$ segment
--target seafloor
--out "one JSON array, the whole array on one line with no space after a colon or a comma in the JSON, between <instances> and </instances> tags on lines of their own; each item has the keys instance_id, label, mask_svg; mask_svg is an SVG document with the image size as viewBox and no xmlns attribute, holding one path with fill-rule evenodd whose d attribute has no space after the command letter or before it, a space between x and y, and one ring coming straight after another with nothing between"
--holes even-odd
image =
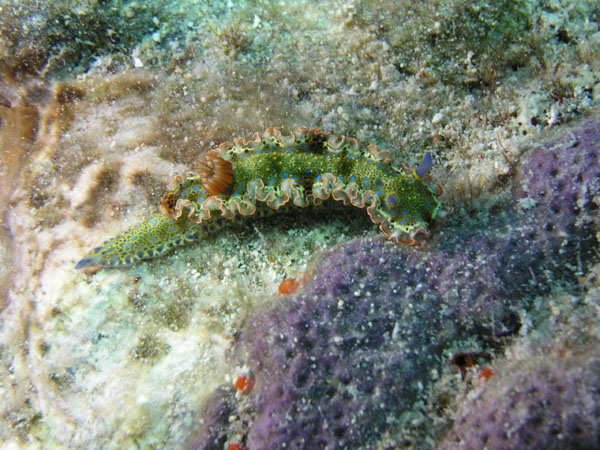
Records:
<instances>
[{"instance_id":1,"label":"seafloor","mask_svg":"<svg viewBox=\"0 0 600 450\"><path fill-rule=\"evenodd\" d=\"M0 448L392 449L600 448L600 27L600 5L594 0L494 1L327 1L69 0L54 2L5 0L0 5ZM173 175L185 174L192 160L216 144L275 126L288 133L300 125L357 138L362 145L375 144L412 165L433 153L432 179L440 183L453 213L419 250L392 243L357 209L293 213L248 222L168 256L121 269L80 272L73 267L92 247L154 214ZM278 286L286 277L301 281L298 292L279 295Z\"/></svg>"}]
</instances>

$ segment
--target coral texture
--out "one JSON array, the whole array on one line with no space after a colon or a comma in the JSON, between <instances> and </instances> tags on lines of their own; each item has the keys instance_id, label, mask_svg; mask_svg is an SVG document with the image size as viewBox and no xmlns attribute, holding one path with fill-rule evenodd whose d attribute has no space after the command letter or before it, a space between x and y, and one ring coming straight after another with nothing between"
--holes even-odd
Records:
<instances>
[{"instance_id":1,"label":"coral texture","mask_svg":"<svg viewBox=\"0 0 600 450\"><path fill-rule=\"evenodd\" d=\"M332 137L315 129L309 130L303 127L293 131L287 139L276 129L269 129L262 134L256 133L250 142L240 139L222 144L198 160L196 172L184 179L176 176L172 188L162 199L161 210L164 215L157 214L142 224L95 249L78 264L76 268L126 266L142 260L159 256L178 246L195 241L208 232L216 231L237 217L253 215L264 206L276 211L286 204L302 207L317 205L330 198L358 208L365 208L373 222L392 240L412 245L416 244L419 235L429 236L430 225L443 221L449 210L437 199L441 191L430 187L427 172L431 165L431 155L416 169L400 169L391 164L391 153L380 151L374 144L361 151L356 140Z\"/></svg>"},{"instance_id":2,"label":"coral texture","mask_svg":"<svg viewBox=\"0 0 600 450\"><path fill-rule=\"evenodd\" d=\"M430 380L430 370L439 369L443 351L458 339L470 337L485 346L487 342L518 330L517 308L526 307L530 298L549 291L554 282L571 281L597 257L594 234L600 179L598 175L598 120L573 129L569 137L532 152L519 166L517 199L532 198L529 209L510 211L472 229L446 229L441 233L439 246L430 252L403 249L375 239L354 241L322 257L312 281L293 297L254 317L241 337L248 346L249 358L256 366L256 415L247 437L249 449L370 447L385 431L390 430L411 407ZM560 201L560 213L551 209Z\"/></svg>"},{"instance_id":3,"label":"coral texture","mask_svg":"<svg viewBox=\"0 0 600 450\"><path fill-rule=\"evenodd\" d=\"M497 373L478 391L472 393L459 410L454 427L440 446L439 450L461 449L472 450L485 448L496 449L597 449L600 443L600 354L597 350L591 353L566 356L540 356L527 361L500 362Z\"/></svg>"}]
</instances>

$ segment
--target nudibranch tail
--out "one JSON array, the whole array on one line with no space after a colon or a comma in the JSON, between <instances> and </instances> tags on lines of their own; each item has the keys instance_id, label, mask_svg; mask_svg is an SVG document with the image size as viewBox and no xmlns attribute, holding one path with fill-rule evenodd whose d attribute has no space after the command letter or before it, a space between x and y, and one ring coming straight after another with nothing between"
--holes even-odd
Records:
<instances>
[{"instance_id":1,"label":"nudibranch tail","mask_svg":"<svg viewBox=\"0 0 600 450\"><path fill-rule=\"evenodd\" d=\"M197 240L201 237L246 216L274 212L289 206L302 207L321 204L329 199L365 210L387 237L401 243L417 246L429 233L432 225L443 221L450 210L439 199L441 188L430 183L429 171L432 164L432 155L427 153L422 163L415 169L395 163L391 154L373 145L361 149L356 139L331 136L318 130L301 127L286 137L273 127L261 134L256 133L250 141L240 138L222 144L199 158L188 177L175 177L169 191L162 199L160 206L161 212L146 222L97 248L78 264L77 268L92 267L116 267L130 265L140 260L157 257L180 245Z\"/></svg>"},{"instance_id":2,"label":"nudibranch tail","mask_svg":"<svg viewBox=\"0 0 600 450\"><path fill-rule=\"evenodd\" d=\"M76 269L82 269L92 267L123 267L131 265L145 259L155 258L164 255L176 247L195 241L206 235L206 227L198 227L186 220L173 220L162 214L157 214L148 220L126 232L108 241L96 248L76 265Z\"/></svg>"}]
</instances>

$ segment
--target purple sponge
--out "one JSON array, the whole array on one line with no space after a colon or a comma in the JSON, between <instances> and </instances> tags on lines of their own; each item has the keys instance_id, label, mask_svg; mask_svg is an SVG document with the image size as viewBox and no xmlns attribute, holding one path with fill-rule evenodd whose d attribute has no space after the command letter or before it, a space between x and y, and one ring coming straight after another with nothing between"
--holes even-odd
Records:
<instances>
[{"instance_id":1,"label":"purple sponge","mask_svg":"<svg viewBox=\"0 0 600 450\"><path fill-rule=\"evenodd\" d=\"M597 244L592 231L600 229L599 209L600 205L600 120L591 120L576 128L564 130L561 139L548 142L544 146L533 150L521 163L517 180L516 196L520 205L536 205L529 209L525 209L522 215L520 237L527 241L535 241L542 253L556 251L545 244L554 245L559 239L561 248L560 253L581 253L581 258L588 258Z\"/></svg>"},{"instance_id":2,"label":"purple sponge","mask_svg":"<svg viewBox=\"0 0 600 450\"><path fill-rule=\"evenodd\" d=\"M437 296L423 297L430 288L419 284L423 274L415 273L415 281L407 284L405 276L413 270L396 246L376 241L355 241L323 258L321 271L300 295L288 299L266 314L255 316L241 338L250 343L250 361L256 362L256 416L248 436L248 449L353 448L378 437L412 404L426 381L430 368L437 365L443 339L438 337L444 317Z\"/></svg>"},{"instance_id":3,"label":"purple sponge","mask_svg":"<svg viewBox=\"0 0 600 450\"><path fill-rule=\"evenodd\" d=\"M498 374L492 377L479 392L473 392L460 408L454 426L437 450L521 449L600 449L600 351L590 353L577 356L538 357L527 361L515 361L498 365Z\"/></svg>"}]
</instances>

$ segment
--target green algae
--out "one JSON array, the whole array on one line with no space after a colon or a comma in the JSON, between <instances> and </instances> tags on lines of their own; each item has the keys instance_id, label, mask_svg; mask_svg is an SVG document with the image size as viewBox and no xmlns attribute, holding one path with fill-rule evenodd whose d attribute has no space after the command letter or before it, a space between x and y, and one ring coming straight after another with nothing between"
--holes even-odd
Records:
<instances>
[{"instance_id":1,"label":"green algae","mask_svg":"<svg viewBox=\"0 0 600 450\"><path fill-rule=\"evenodd\" d=\"M168 353L170 346L160 339L153 335L147 334L140 338L138 342L132 350L132 357L137 360L140 360L141 362L153 364L158 359Z\"/></svg>"}]
</instances>

